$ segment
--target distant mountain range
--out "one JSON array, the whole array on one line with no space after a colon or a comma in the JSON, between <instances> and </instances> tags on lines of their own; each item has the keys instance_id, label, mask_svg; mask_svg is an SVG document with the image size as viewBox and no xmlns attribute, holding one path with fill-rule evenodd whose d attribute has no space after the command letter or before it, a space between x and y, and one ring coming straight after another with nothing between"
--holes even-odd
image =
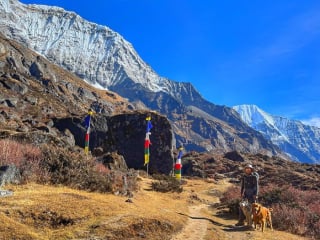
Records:
<instances>
[{"instance_id":1,"label":"distant mountain range","mask_svg":"<svg viewBox=\"0 0 320 240\"><path fill-rule=\"evenodd\" d=\"M246 124L235 110L226 106L216 105L204 99L201 95L190 83L176 82L160 76L147 64L141 59L130 43L126 41L123 37L109 28L86 21L75 13L66 11L62 8L37 5L25 5L16 0L0 0L0 26L3 34L7 37L19 42L42 55L52 62L75 74L95 87L107 89L115 92L128 99L136 109L148 109L155 110L167 116L172 123L177 145L183 144L187 150L208 151L219 151L223 152L235 150L242 152L259 153L274 155L282 154L280 148L274 144L270 138ZM298 160L305 161L304 157Z\"/></svg>"},{"instance_id":2,"label":"distant mountain range","mask_svg":"<svg viewBox=\"0 0 320 240\"><path fill-rule=\"evenodd\" d=\"M268 139L269 139L283 151L291 156L291 158L297 161L312 163L320 163L320 128L315 127L303 124L301 121L293 120L278 116L274 116L265 112L256 106L254 105L240 105L233 107L240 115L243 120L250 126L263 134Z\"/></svg>"}]
</instances>

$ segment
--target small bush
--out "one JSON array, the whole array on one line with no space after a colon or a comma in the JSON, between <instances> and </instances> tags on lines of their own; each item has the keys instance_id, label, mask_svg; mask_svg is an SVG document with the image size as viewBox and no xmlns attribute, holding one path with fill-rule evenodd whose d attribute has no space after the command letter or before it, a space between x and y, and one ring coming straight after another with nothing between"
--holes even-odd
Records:
<instances>
[{"instance_id":1,"label":"small bush","mask_svg":"<svg viewBox=\"0 0 320 240\"><path fill-rule=\"evenodd\" d=\"M51 147L44 147L43 150L45 156L41 166L49 173L51 184L61 184L83 190L102 192L111 192L118 193L122 195L131 195L137 188L137 174L132 170L125 172L115 170L111 170L102 164L95 161L95 159L89 156L83 154L83 152L74 151L66 149L55 149Z\"/></svg>"},{"instance_id":2,"label":"small bush","mask_svg":"<svg viewBox=\"0 0 320 240\"><path fill-rule=\"evenodd\" d=\"M232 213L230 214L238 216L239 212L239 207L240 197L239 199L240 193L240 188L237 186L232 186L228 188L226 192L225 191L220 199L220 202L226 205L226 206L229 210L229 213Z\"/></svg>"},{"instance_id":3,"label":"small bush","mask_svg":"<svg viewBox=\"0 0 320 240\"><path fill-rule=\"evenodd\" d=\"M21 175L22 181L37 181L46 177L46 172L41 169L40 164L43 158L43 156L40 148L36 146L29 144L22 143L8 139L3 139L5 140L0 140L0 165L12 165L16 166L19 170Z\"/></svg>"},{"instance_id":4,"label":"small bush","mask_svg":"<svg viewBox=\"0 0 320 240\"><path fill-rule=\"evenodd\" d=\"M85 155L81 152L73 151L69 149L64 149L51 147L47 146L42 147L44 157L41 163L41 167L47 171L49 176L48 183L55 184L60 184L83 190L95 191L104 192L109 192L112 190L111 183L111 178L104 172L100 172L101 168L97 169L95 161L92 158Z\"/></svg>"},{"instance_id":5,"label":"small bush","mask_svg":"<svg viewBox=\"0 0 320 240\"><path fill-rule=\"evenodd\" d=\"M103 192L118 192L124 195L131 195L137 188L137 175L132 171L125 172L117 171L112 171L101 163L96 162L94 158L87 156L79 149L69 149L59 148L52 146L44 145L37 147L30 144L26 144L11 140L0 140L0 165L15 165L19 170L21 177L24 182L31 181L44 184L59 184L83 190Z\"/></svg>"},{"instance_id":6,"label":"small bush","mask_svg":"<svg viewBox=\"0 0 320 240\"><path fill-rule=\"evenodd\" d=\"M180 193L183 191L183 187L181 185L180 181L175 178L171 176L163 175L156 175L152 177L157 180L159 181L152 182L152 190L160 192L176 192Z\"/></svg>"},{"instance_id":7,"label":"small bush","mask_svg":"<svg viewBox=\"0 0 320 240\"><path fill-rule=\"evenodd\" d=\"M99 162L98 161L95 165L95 170L99 173L105 174L109 174L110 173L110 169L107 168L103 163Z\"/></svg>"}]
</instances>

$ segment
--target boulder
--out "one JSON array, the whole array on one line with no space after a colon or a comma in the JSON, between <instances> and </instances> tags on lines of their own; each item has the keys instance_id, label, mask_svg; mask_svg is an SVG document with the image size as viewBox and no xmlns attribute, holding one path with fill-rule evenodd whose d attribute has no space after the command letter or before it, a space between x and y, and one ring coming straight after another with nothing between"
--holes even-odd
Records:
<instances>
[{"instance_id":1,"label":"boulder","mask_svg":"<svg viewBox=\"0 0 320 240\"><path fill-rule=\"evenodd\" d=\"M4 86L9 89L18 93L19 93L23 95L27 93L28 91L28 87L25 85L15 80L11 81L9 80L5 80L7 81L3 81Z\"/></svg>"},{"instance_id":2,"label":"boulder","mask_svg":"<svg viewBox=\"0 0 320 240\"><path fill-rule=\"evenodd\" d=\"M15 165L3 165L5 166L0 166L0 187L4 186L4 185L13 183L16 184L20 183L21 179L21 177L20 173L18 169Z\"/></svg>"},{"instance_id":3,"label":"boulder","mask_svg":"<svg viewBox=\"0 0 320 240\"><path fill-rule=\"evenodd\" d=\"M140 169L144 167L144 141L146 134L146 120L147 113L136 113L129 114L123 114L111 117L108 122L109 126L108 137L104 148L112 147L118 151L125 159L129 168ZM151 120L153 127L151 130L150 142L151 140L150 153L150 160L148 168L150 173L160 173L169 174L172 169L173 159L173 143L174 141L172 128L167 118L157 114L151 114Z\"/></svg>"},{"instance_id":4,"label":"boulder","mask_svg":"<svg viewBox=\"0 0 320 240\"><path fill-rule=\"evenodd\" d=\"M31 96L27 96L26 95L25 100L31 104L32 105L36 105L38 101L39 100L35 97Z\"/></svg>"},{"instance_id":5,"label":"boulder","mask_svg":"<svg viewBox=\"0 0 320 240\"><path fill-rule=\"evenodd\" d=\"M227 153L224 155L224 157L233 161L240 162L244 162L245 160L241 155L241 154L236 151L232 151Z\"/></svg>"},{"instance_id":6,"label":"boulder","mask_svg":"<svg viewBox=\"0 0 320 240\"><path fill-rule=\"evenodd\" d=\"M35 77L37 79L41 79L43 76L43 72L42 67L38 64L39 63L33 62L30 67L29 69L31 76Z\"/></svg>"},{"instance_id":7,"label":"boulder","mask_svg":"<svg viewBox=\"0 0 320 240\"><path fill-rule=\"evenodd\" d=\"M129 168L140 169L147 169L144 165L144 141L146 134L146 116L150 113L146 112L132 112L113 116L109 116L101 114L97 114L92 117L90 134L89 149L102 148L104 153L111 152L116 152L124 157L126 163ZM155 113L151 113L151 120L153 127L151 130L150 162L148 167L149 173L158 173L169 174L172 169L173 161L173 148L174 140L172 128L167 118ZM55 127L62 132L68 129L74 135L76 146L84 147L85 134L86 130L84 126L84 116L82 119L76 118L70 118L54 119Z\"/></svg>"},{"instance_id":8,"label":"boulder","mask_svg":"<svg viewBox=\"0 0 320 240\"><path fill-rule=\"evenodd\" d=\"M79 87L77 93L78 93L78 97L80 97L80 99L85 100L89 99L92 100L96 100L96 96L95 96L94 92L89 91L81 87Z\"/></svg>"},{"instance_id":9,"label":"boulder","mask_svg":"<svg viewBox=\"0 0 320 240\"><path fill-rule=\"evenodd\" d=\"M2 104L2 105L14 108L18 106L17 105L19 100L18 98L7 98L9 99L4 99L4 100L3 102L0 98L0 104Z\"/></svg>"},{"instance_id":10,"label":"boulder","mask_svg":"<svg viewBox=\"0 0 320 240\"><path fill-rule=\"evenodd\" d=\"M113 153L107 153L97 158L97 161L100 162L111 170L117 170L126 171L128 168L126 163L123 157L115 152L111 152Z\"/></svg>"},{"instance_id":11,"label":"boulder","mask_svg":"<svg viewBox=\"0 0 320 240\"><path fill-rule=\"evenodd\" d=\"M64 134L63 138L66 143L70 146L72 147L75 146L75 140L73 135L67 128L64 132Z\"/></svg>"},{"instance_id":12,"label":"boulder","mask_svg":"<svg viewBox=\"0 0 320 240\"><path fill-rule=\"evenodd\" d=\"M5 45L0 42L0 57L5 56L7 53L6 47L4 46Z\"/></svg>"}]
</instances>

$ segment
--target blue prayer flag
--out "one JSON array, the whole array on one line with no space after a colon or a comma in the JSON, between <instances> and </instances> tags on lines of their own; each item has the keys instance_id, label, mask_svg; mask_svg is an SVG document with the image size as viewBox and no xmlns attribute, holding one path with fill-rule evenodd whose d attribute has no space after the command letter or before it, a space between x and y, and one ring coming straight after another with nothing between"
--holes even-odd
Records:
<instances>
[{"instance_id":1,"label":"blue prayer flag","mask_svg":"<svg viewBox=\"0 0 320 240\"><path fill-rule=\"evenodd\" d=\"M85 126L87 129L90 125L90 121L91 115L90 114L86 116L84 120L85 122Z\"/></svg>"},{"instance_id":2,"label":"blue prayer flag","mask_svg":"<svg viewBox=\"0 0 320 240\"><path fill-rule=\"evenodd\" d=\"M150 120L149 122L148 120L147 125L147 132L150 132L151 128L153 127Z\"/></svg>"}]
</instances>

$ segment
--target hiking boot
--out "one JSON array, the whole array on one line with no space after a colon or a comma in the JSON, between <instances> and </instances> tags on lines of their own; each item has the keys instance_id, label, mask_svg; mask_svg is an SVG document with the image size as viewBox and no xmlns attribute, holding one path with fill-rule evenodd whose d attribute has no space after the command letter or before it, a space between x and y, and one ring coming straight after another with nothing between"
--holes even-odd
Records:
<instances>
[{"instance_id":1,"label":"hiking boot","mask_svg":"<svg viewBox=\"0 0 320 240\"><path fill-rule=\"evenodd\" d=\"M239 221L234 225L237 226L244 226L244 224L245 226L244 221Z\"/></svg>"}]
</instances>

